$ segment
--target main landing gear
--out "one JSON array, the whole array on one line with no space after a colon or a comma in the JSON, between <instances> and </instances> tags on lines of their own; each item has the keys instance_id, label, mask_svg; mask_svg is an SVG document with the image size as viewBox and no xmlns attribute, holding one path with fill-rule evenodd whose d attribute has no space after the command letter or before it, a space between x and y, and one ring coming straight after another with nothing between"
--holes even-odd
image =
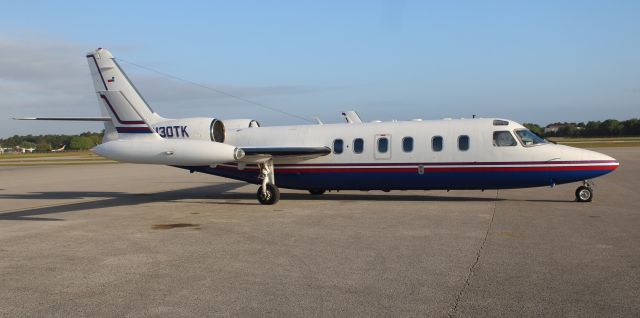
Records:
<instances>
[{"instance_id":1,"label":"main landing gear","mask_svg":"<svg viewBox=\"0 0 640 318\"><path fill-rule=\"evenodd\" d=\"M583 181L583 185L578 187L575 192L576 200L578 202L591 202L593 198L593 190L592 185L588 180L584 180L586 181Z\"/></svg>"},{"instance_id":2,"label":"main landing gear","mask_svg":"<svg viewBox=\"0 0 640 318\"><path fill-rule=\"evenodd\" d=\"M257 197L259 202L264 205L272 205L278 202L280 197L280 193L278 188L275 184L273 161L273 159L268 159L268 160L258 164L260 171L259 179L262 179L262 185L258 188L257 193Z\"/></svg>"},{"instance_id":3,"label":"main landing gear","mask_svg":"<svg viewBox=\"0 0 640 318\"><path fill-rule=\"evenodd\" d=\"M278 188L274 185L272 184L268 184L267 183L266 188L262 186L258 188L257 193L258 200L261 204L266 205L272 205L278 202L280 197L280 193Z\"/></svg>"}]
</instances>

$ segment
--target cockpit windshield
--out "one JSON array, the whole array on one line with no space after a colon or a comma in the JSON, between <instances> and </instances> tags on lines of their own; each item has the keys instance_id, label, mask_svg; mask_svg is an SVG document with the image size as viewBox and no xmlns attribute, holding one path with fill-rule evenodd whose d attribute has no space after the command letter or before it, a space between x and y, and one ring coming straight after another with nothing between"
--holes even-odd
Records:
<instances>
[{"instance_id":1,"label":"cockpit windshield","mask_svg":"<svg viewBox=\"0 0 640 318\"><path fill-rule=\"evenodd\" d=\"M543 138L535 134L529 130L527 129L518 129L520 130L515 130L516 136L518 137L521 142L523 146L528 147L543 144L547 144L548 142Z\"/></svg>"}]
</instances>

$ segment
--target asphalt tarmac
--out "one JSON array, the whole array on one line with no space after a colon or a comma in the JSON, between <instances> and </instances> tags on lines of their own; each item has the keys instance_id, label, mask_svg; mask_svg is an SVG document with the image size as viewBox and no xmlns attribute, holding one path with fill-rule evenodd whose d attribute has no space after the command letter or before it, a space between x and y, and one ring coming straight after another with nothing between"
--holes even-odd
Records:
<instances>
[{"instance_id":1,"label":"asphalt tarmac","mask_svg":"<svg viewBox=\"0 0 640 318\"><path fill-rule=\"evenodd\" d=\"M575 184L546 188L491 191L400 191L388 193L350 191L313 196L301 191L283 190L281 201L275 206L260 206L255 199L256 186L169 167L121 164L0 167L0 316L62 317L79 316L183 317L204 316L367 316L566 316L640 316L640 148L599 148L621 161L621 168L597 180L593 203L574 203Z\"/></svg>"}]
</instances>

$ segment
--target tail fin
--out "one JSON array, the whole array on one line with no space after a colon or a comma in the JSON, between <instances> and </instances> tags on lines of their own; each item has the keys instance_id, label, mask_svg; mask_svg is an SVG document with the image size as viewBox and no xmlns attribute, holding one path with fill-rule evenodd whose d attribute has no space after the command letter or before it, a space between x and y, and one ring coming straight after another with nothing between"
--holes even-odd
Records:
<instances>
[{"instance_id":1,"label":"tail fin","mask_svg":"<svg viewBox=\"0 0 640 318\"><path fill-rule=\"evenodd\" d=\"M160 116L152 110L144 99L122 70L108 50L100 48L87 54L87 58L93 81L94 86L100 103L102 105L101 110L103 116L111 117L111 122L105 122L105 141L116 139L123 134L154 134L150 126L165 119Z\"/></svg>"}]
</instances>

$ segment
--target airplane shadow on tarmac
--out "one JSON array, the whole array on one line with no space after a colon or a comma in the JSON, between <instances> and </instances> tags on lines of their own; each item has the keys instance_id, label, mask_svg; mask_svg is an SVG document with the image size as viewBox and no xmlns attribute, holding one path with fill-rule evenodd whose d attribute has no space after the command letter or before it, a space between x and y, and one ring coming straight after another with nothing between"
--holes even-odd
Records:
<instances>
[{"instance_id":1,"label":"airplane shadow on tarmac","mask_svg":"<svg viewBox=\"0 0 640 318\"><path fill-rule=\"evenodd\" d=\"M224 183L153 193L96 192L86 191L36 192L32 193L0 195L0 199L37 200L57 199L76 200L85 200L80 202L57 204L16 210L0 211L0 220L62 221L62 218L42 217L49 214L80 211L123 206L129 206L155 202L167 202L188 199L197 199L208 200L215 199L224 201L220 202L207 201L203 203L234 205L259 205L253 192L240 193L231 191L248 184L237 183ZM498 198L455 196L423 195L407 194L409 195L395 194L343 193L333 192L322 195L311 195L307 193L289 193L285 191L281 196L281 200L312 201L398 201L427 202L431 201L450 202L490 202L503 201L506 199ZM235 200L246 200L249 202L239 202ZM532 200L538 202L547 200Z\"/></svg>"},{"instance_id":2,"label":"airplane shadow on tarmac","mask_svg":"<svg viewBox=\"0 0 640 318\"><path fill-rule=\"evenodd\" d=\"M38 217L38 216L56 213L71 212L104 208L135 205L154 202L170 201L184 199L206 199L214 197L223 197L223 193L237 188L246 184L243 183L224 183L183 189L151 193L100 192L66 191L37 192L22 194L0 194L0 199L40 200L55 199L78 200L84 199L84 201L72 203L65 203L58 205L51 205L31 208L21 209L14 211L0 212L0 220L24 220L47 221L60 221L65 219L55 218Z\"/></svg>"}]
</instances>

